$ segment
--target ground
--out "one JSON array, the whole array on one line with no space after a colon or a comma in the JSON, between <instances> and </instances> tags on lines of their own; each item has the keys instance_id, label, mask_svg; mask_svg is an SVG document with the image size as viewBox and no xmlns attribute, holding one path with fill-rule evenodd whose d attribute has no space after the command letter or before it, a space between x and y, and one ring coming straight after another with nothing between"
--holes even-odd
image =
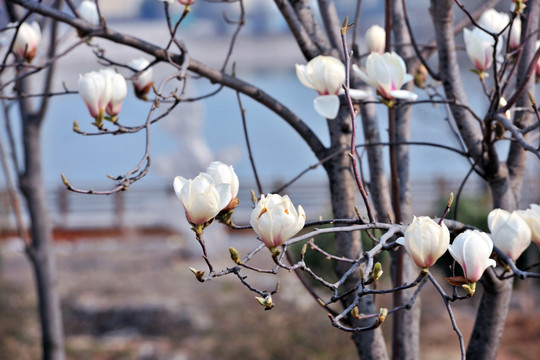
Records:
<instances>
[{"instance_id":1,"label":"ground","mask_svg":"<svg viewBox=\"0 0 540 360\"><path fill-rule=\"evenodd\" d=\"M347 334L332 327L325 312L301 289L293 274L279 273L281 290L274 298L277 307L267 312L255 301L254 296L233 277L226 277L200 284L187 267L205 268L200 258L185 256L183 239L174 236L144 237L131 234L126 238L97 239L57 243L56 250L60 289L64 311L68 359L160 359L182 360L193 359L356 359L354 347ZM16 242L4 242L1 249L0 295L0 359L39 359L39 330L35 309L35 298L30 267ZM539 293L530 282L516 291L498 359L536 359L540 351L540 310L534 306ZM422 293L421 360L459 359L458 342L442 302L431 286L427 285ZM466 339L472 326L474 302L453 307L458 323ZM251 273L248 278L262 288L272 290L275 286L275 278ZM223 267L233 265L225 255L224 260L217 262ZM389 331L391 320L382 325L385 332Z\"/></svg>"}]
</instances>

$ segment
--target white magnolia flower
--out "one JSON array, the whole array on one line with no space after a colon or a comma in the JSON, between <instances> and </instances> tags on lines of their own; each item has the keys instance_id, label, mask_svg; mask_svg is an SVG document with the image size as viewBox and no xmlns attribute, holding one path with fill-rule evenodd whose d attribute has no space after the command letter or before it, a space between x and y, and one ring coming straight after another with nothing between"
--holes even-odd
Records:
<instances>
[{"instance_id":1,"label":"white magnolia flower","mask_svg":"<svg viewBox=\"0 0 540 360\"><path fill-rule=\"evenodd\" d=\"M440 225L428 217L425 216L421 217L415 217L405 232L403 237L398 239L397 242L405 247L417 266L421 268L427 268L433 265L446 251L449 245L450 236L449 231L444 222Z\"/></svg>"},{"instance_id":2,"label":"white magnolia flower","mask_svg":"<svg viewBox=\"0 0 540 360\"><path fill-rule=\"evenodd\" d=\"M493 209L488 215L488 226L490 230L494 245L500 249L505 254L510 257L513 261L517 260L530 244L531 240L531 231L525 220L515 212L510 213L510 212L500 209Z\"/></svg>"},{"instance_id":3,"label":"white magnolia flower","mask_svg":"<svg viewBox=\"0 0 540 360\"><path fill-rule=\"evenodd\" d=\"M41 40L41 32L39 24L35 21L30 24L25 22L20 24L12 49L16 56L28 62L31 62L35 56L37 51L37 47ZM17 25L16 23L8 23L8 30L4 31L2 41L2 45L9 46L13 40L16 31Z\"/></svg>"},{"instance_id":4,"label":"white magnolia flower","mask_svg":"<svg viewBox=\"0 0 540 360\"><path fill-rule=\"evenodd\" d=\"M395 98L414 101L417 97L416 93L405 90L400 90L403 85L414 78L406 72L406 67L402 58L394 52L382 54L372 53L367 57L366 64L366 70L365 74L358 66L353 65L353 68L361 78L364 81L376 88L378 94L389 101Z\"/></svg>"},{"instance_id":5,"label":"white magnolia flower","mask_svg":"<svg viewBox=\"0 0 540 360\"><path fill-rule=\"evenodd\" d=\"M510 33L509 42L509 46L511 50L515 50L516 49L520 46L521 40L521 30L522 26L521 19L517 16L514 20Z\"/></svg>"},{"instance_id":6,"label":"white magnolia flower","mask_svg":"<svg viewBox=\"0 0 540 360\"><path fill-rule=\"evenodd\" d=\"M231 199L230 202L233 202L237 196L239 188L239 181L237 176L232 166L227 165L218 161L214 161L207 167L206 173L212 177L216 185L225 184L229 184L230 186Z\"/></svg>"},{"instance_id":7,"label":"white magnolia flower","mask_svg":"<svg viewBox=\"0 0 540 360\"><path fill-rule=\"evenodd\" d=\"M464 29L464 40L467 54L477 70L483 72L489 69L493 61L493 54L495 39L488 34L478 28L474 28L473 30ZM500 40L497 47L497 54L499 53L502 43Z\"/></svg>"},{"instance_id":8,"label":"white magnolia flower","mask_svg":"<svg viewBox=\"0 0 540 360\"><path fill-rule=\"evenodd\" d=\"M176 195L181 201L185 210L187 219L189 223L195 226L203 226L213 220L218 213L229 204L231 197L230 184L222 184L216 185L213 178L209 175L205 173L201 173L193 179L186 179L180 176L175 177L173 185Z\"/></svg>"},{"instance_id":9,"label":"white magnolia flower","mask_svg":"<svg viewBox=\"0 0 540 360\"><path fill-rule=\"evenodd\" d=\"M97 118L103 115L112 95L112 90L110 85L108 85L107 80L101 72L92 71L83 75L79 75L79 81L78 83L79 93L86 105L92 117Z\"/></svg>"},{"instance_id":10,"label":"white magnolia flower","mask_svg":"<svg viewBox=\"0 0 540 360\"><path fill-rule=\"evenodd\" d=\"M507 26L510 21L510 18L508 14L499 12L492 8L487 10L483 13L478 21L479 25L495 33L499 33Z\"/></svg>"},{"instance_id":11,"label":"white magnolia flower","mask_svg":"<svg viewBox=\"0 0 540 360\"><path fill-rule=\"evenodd\" d=\"M268 194L266 197L263 195L252 212L250 222L251 226L268 248L273 249L292 237L302 229L305 223L305 214L302 206L298 206L298 212L287 195L283 196L276 194Z\"/></svg>"},{"instance_id":12,"label":"white magnolia flower","mask_svg":"<svg viewBox=\"0 0 540 360\"><path fill-rule=\"evenodd\" d=\"M530 207L525 210L516 211L527 223L531 231L532 239L539 247L540 245L540 205L534 204L530 204Z\"/></svg>"},{"instance_id":13,"label":"white magnolia flower","mask_svg":"<svg viewBox=\"0 0 540 360\"><path fill-rule=\"evenodd\" d=\"M116 116L120 112L123 102L126 97L127 93L127 85L124 77L120 74L109 68L100 70L100 73L105 79L107 86L110 87L110 93L111 95L106 107L106 112L111 116Z\"/></svg>"},{"instance_id":14,"label":"white magnolia flower","mask_svg":"<svg viewBox=\"0 0 540 360\"><path fill-rule=\"evenodd\" d=\"M384 53L386 38L386 34L384 28L378 25L373 25L367 30L365 35L367 46L369 52L375 52L380 54Z\"/></svg>"},{"instance_id":15,"label":"white magnolia flower","mask_svg":"<svg viewBox=\"0 0 540 360\"><path fill-rule=\"evenodd\" d=\"M143 58L137 58L132 60L128 64L128 66L138 71L142 71L138 74L136 76L132 81L134 85L136 96L144 99L145 95L149 92L153 84L153 72L152 68L147 68L150 63L149 61Z\"/></svg>"},{"instance_id":16,"label":"white magnolia flower","mask_svg":"<svg viewBox=\"0 0 540 360\"><path fill-rule=\"evenodd\" d=\"M496 262L492 259L489 258L493 249L493 243L490 237L486 233L475 230L466 230L466 231L458 235L448 249L453 258L459 263L462 268L464 273L464 277L473 283L477 282L481 277L487 267L492 266L496 266Z\"/></svg>"},{"instance_id":17,"label":"white magnolia flower","mask_svg":"<svg viewBox=\"0 0 540 360\"><path fill-rule=\"evenodd\" d=\"M82 18L92 25L98 25L100 22L99 14L97 8L96 4L94 1L86 0L82 2L81 3L77 9Z\"/></svg>"},{"instance_id":18,"label":"white magnolia flower","mask_svg":"<svg viewBox=\"0 0 540 360\"><path fill-rule=\"evenodd\" d=\"M343 91L342 86L345 80L345 67L341 61L333 57L320 55L314 58L306 65L296 64L296 74L302 84L307 87L316 90L319 95L314 101L314 108L318 114L328 119L334 119L337 115L339 111L339 99L338 95ZM351 90L350 94L352 98L359 99L366 97L370 93L360 90Z\"/></svg>"}]
</instances>

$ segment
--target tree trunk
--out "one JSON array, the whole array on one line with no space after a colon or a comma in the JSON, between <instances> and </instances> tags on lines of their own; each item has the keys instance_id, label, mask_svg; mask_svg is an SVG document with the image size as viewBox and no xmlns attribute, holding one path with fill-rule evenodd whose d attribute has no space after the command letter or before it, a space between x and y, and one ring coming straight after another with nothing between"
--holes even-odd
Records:
<instances>
[{"instance_id":1,"label":"tree trunk","mask_svg":"<svg viewBox=\"0 0 540 360\"><path fill-rule=\"evenodd\" d=\"M418 358L419 346L419 330L421 310L420 296L416 298L414 306L409 310L399 311L393 315L392 358L398 360L414 360ZM410 223L412 219L412 198L410 190L409 165L409 147L405 145L395 145L397 165L397 173L399 188L399 208L400 214L394 214L395 218L406 224ZM402 253L400 261L396 261L399 255L397 251L392 254L392 272L394 279L401 278L402 284L395 283L394 286L399 286L413 281L418 275L419 270L410 257L405 253L404 248L399 248ZM411 40L404 21L404 13L401 1L396 1L392 7L392 26L395 44L410 44ZM410 142L410 126L412 111L411 106L398 106L395 110L395 124L396 132L395 141L400 142ZM394 307L407 303L413 296L416 289L412 288L393 293L395 303ZM413 52L410 46L400 46L395 50L406 62L409 70ZM409 82L406 86L408 91L413 91L413 83Z\"/></svg>"},{"instance_id":2,"label":"tree trunk","mask_svg":"<svg viewBox=\"0 0 540 360\"><path fill-rule=\"evenodd\" d=\"M59 295L57 289L55 258L52 240L52 227L48 215L48 208L46 204L46 197L42 177L40 139L40 122L32 116L23 117L23 142L25 161L25 171L20 177L20 188L26 200L30 216L31 236L31 242L27 249L34 273L39 305L39 312L42 336L43 360L61 360L65 359L64 348L63 328Z\"/></svg>"},{"instance_id":3,"label":"tree trunk","mask_svg":"<svg viewBox=\"0 0 540 360\"><path fill-rule=\"evenodd\" d=\"M484 275L482 283L484 291L467 351L467 358L484 360L495 359L497 354L504 328L513 288L513 283L512 279L501 281L495 275L493 270L489 269ZM519 200L522 181L524 174L526 155L520 144L512 143L510 147L507 163L499 163L497 158L491 160L497 164L490 164L489 170L487 174L493 199L493 207L514 211L519 205ZM528 42L524 47L522 56L518 67L517 80L518 87L524 80L528 82L517 102L518 108L530 108L530 101L527 93L534 93L534 79L527 77L527 69L533 58L536 47L536 37L529 35L538 28L540 12L539 0L527 2L526 14L527 18L523 27L522 40L530 36ZM515 123L518 127L525 127L532 123L532 115L525 111L519 111L514 115Z\"/></svg>"},{"instance_id":4,"label":"tree trunk","mask_svg":"<svg viewBox=\"0 0 540 360\"><path fill-rule=\"evenodd\" d=\"M332 202L333 218L356 218L355 208L358 197L358 188L353 177L350 157L346 151L324 164L329 179ZM387 359L386 347L380 328L373 331L352 334L360 359L364 360L373 359ZM330 152L350 147L352 131L348 109L342 108L337 118L328 121L331 143ZM335 235L337 256L343 256L349 258L357 258L362 251L362 246L359 232L350 233L340 232ZM377 313L372 296L365 296L359 306L359 313ZM344 290L349 289L357 285L361 275L357 272L351 276L345 284ZM338 263L336 271L339 276L343 275L348 268L348 264ZM348 317L354 327L367 326L368 322ZM343 300L345 307L354 300L354 294ZM368 323L371 324L373 320Z\"/></svg>"}]
</instances>

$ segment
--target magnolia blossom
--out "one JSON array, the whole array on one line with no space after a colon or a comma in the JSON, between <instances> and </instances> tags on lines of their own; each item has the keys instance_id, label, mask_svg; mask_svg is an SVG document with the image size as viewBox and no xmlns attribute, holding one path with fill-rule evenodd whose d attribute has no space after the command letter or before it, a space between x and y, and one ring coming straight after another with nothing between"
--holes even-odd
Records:
<instances>
[{"instance_id":1,"label":"magnolia blossom","mask_svg":"<svg viewBox=\"0 0 540 360\"><path fill-rule=\"evenodd\" d=\"M495 39L488 34L478 28L474 28L473 30L464 29L464 38L467 54L477 70L483 72L489 69L493 61L493 54ZM501 46L498 46L497 53L499 52ZM498 44L502 44L502 42L498 42Z\"/></svg>"},{"instance_id":2,"label":"magnolia blossom","mask_svg":"<svg viewBox=\"0 0 540 360\"><path fill-rule=\"evenodd\" d=\"M212 177L216 185L225 184L230 184L230 189L231 199L229 203L226 208L233 207L233 203L236 199L238 193L239 187L239 181L237 176L232 166L227 165L218 161L214 161L207 167L206 173Z\"/></svg>"},{"instance_id":3,"label":"magnolia blossom","mask_svg":"<svg viewBox=\"0 0 540 360\"><path fill-rule=\"evenodd\" d=\"M27 61L27 62L31 62L35 56L37 51L37 47L41 40L41 32L39 24L35 21L30 24L25 22L20 25L13 45L12 50L18 57ZM7 25L10 29L5 31L4 34L3 44L9 46L16 31L17 23L11 23Z\"/></svg>"},{"instance_id":4,"label":"magnolia blossom","mask_svg":"<svg viewBox=\"0 0 540 360\"><path fill-rule=\"evenodd\" d=\"M520 17L516 17L513 22L512 27L510 33L509 42L509 46L511 50L515 50L516 49L520 46L521 40L521 29L522 25Z\"/></svg>"},{"instance_id":5,"label":"magnolia blossom","mask_svg":"<svg viewBox=\"0 0 540 360\"><path fill-rule=\"evenodd\" d=\"M375 52L380 54L384 53L386 37L385 29L378 25L373 25L367 30L365 35L367 46L369 52Z\"/></svg>"},{"instance_id":6,"label":"magnolia blossom","mask_svg":"<svg viewBox=\"0 0 540 360\"><path fill-rule=\"evenodd\" d=\"M140 98L144 99L145 95L149 92L153 84L152 78L153 72L152 68L147 68L150 63L149 61L143 58L136 58L129 62L128 66L140 72L136 75L132 81L134 85L136 95Z\"/></svg>"},{"instance_id":7,"label":"magnolia blossom","mask_svg":"<svg viewBox=\"0 0 540 360\"><path fill-rule=\"evenodd\" d=\"M116 116L120 112L123 102L126 97L127 93L127 85L124 77L120 74L109 68L100 70L100 74L105 78L107 86L110 87L111 96L110 97L105 110L109 116Z\"/></svg>"},{"instance_id":8,"label":"magnolia blossom","mask_svg":"<svg viewBox=\"0 0 540 360\"><path fill-rule=\"evenodd\" d=\"M302 206L298 206L298 212L287 195L283 196L276 194L268 194L266 197L263 195L252 212L250 222L251 226L268 248L273 249L292 237L303 228L305 221L305 214Z\"/></svg>"},{"instance_id":9,"label":"magnolia blossom","mask_svg":"<svg viewBox=\"0 0 540 360\"><path fill-rule=\"evenodd\" d=\"M529 208L525 210L520 210L516 212L520 215L527 223L531 231L532 239L539 247L540 245L540 205L534 204L530 204Z\"/></svg>"},{"instance_id":10,"label":"magnolia blossom","mask_svg":"<svg viewBox=\"0 0 540 360\"><path fill-rule=\"evenodd\" d=\"M364 81L376 88L378 94L387 100L392 100L396 98L414 101L418 96L413 92L405 90L400 90L403 85L413 79L412 75L406 73L406 67L402 58L394 52L381 54L372 52L367 58L366 63L366 74L355 65L352 67Z\"/></svg>"},{"instance_id":11,"label":"magnolia blossom","mask_svg":"<svg viewBox=\"0 0 540 360\"><path fill-rule=\"evenodd\" d=\"M464 273L464 277L473 283L477 282L481 277L487 267L492 266L496 266L496 262L492 259L489 258L493 249L493 243L490 237L486 233L475 230L466 230L466 231L458 235L448 249L453 258L459 263L462 268Z\"/></svg>"},{"instance_id":12,"label":"magnolia blossom","mask_svg":"<svg viewBox=\"0 0 540 360\"><path fill-rule=\"evenodd\" d=\"M296 64L296 74L302 84L307 87L316 90L319 96L314 99L314 108L318 114L328 119L333 119L337 116L339 109L339 98L337 95L343 92L342 86L346 77L345 67L341 61L333 57L320 55L314 58L305 65ZM370 93L362 90L350 89L350 96L355 99L361 99L367 97Z\"/></svg>"},{"instance_id":13,"label":"magnolia blossom","mask_svg":"<svg viewBox=\"0 0 540 360\"><path fill-rule=\"evenodd\" d=\"M82 18L92 25L98 25L100 22L99 14L97 8L96 3L93 1L86 0L82 2L81 3L77 9Z\"/></svg>"},{"instance_id":14,"label":"magnolia blossom","mask_svg":"<svg viewBox=\"0 0 540 360\"><path fill-rule=\"evenodd\" d=\"M481 26L495 33L499 33L507 26L510 21L510 18L508 14L499 12L494 9L487 9L481 16L478 22Z\"/></svg>"},{"instance_id":15,"label":"magnolia blossom","mask_svg":"<svg viewBox=\"0 0 540 360\"><path fill-rule=\"evenodd\" d=\"M208 223L224 208L228 205L231 199L231 195L230 184L216 184L211 176L205 173L201 173L193 179L186 179L180 176L175 177L173 185L176 195L181 201L184 207L189 223L195 226L203 226Z\"/></svg>"},{"instance_id":16,"label":"magnolia blossom","mask_svg":"<svg viewBox=\"0 0 540 360\"><path fill-rule=\"evenodd\" d=\"M446 251L449 245L450 236L449 231L444 222L440 225L428 217L425 216L421 217L414 217L413 221L407 228L403 236L396 241L405 247L407 251L412 257L416 265L421 268L427 268L433 265Z\"/></svg>"},{"instance_id":17,"label":"magnolia blossom","mask_svg":"<svg viewBox=\"0 0 540 360\"><path fill-rule=\"evenodd\" d=\"M489 214L487 219L494 245L500 249L505 254L510 257L513 261L517 260L522 253L529 245L531 241L531 231L525 220L516 212L510 212L500 209L494 209Z\"/></svg>"},{"instance_id":18,"label":"magnolia blossom","mask_svg":"<svg viewBox=\"0 0 540 360\"><path fill-rule=\"evenodd\" d=\"M112 89L101 72L92 71L83 75L79 75L79 81L78 83L79 93L86 105L92 117L96 118L102 117L111 98L112 94Z\"/></svg>"}]
</instances>

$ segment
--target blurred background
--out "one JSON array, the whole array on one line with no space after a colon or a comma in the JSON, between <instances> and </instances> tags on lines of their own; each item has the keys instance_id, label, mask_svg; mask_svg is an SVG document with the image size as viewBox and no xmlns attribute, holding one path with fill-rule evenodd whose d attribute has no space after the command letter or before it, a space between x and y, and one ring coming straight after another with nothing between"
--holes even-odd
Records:
<instances>
[{"instance_id":1,"label":"blurred background","mask_svg":"<svg viewBox=\"0 0 540 360\"><path fill-rule=\"evenodd\" d=\"M181 103L168 117L151 127L152 167L148 175L125 192L109 196L90 196L67 192L59 177L62 172L74 187L103 190L114 187L107 175L121 175L137 164L144 152L145 134L84 137L71 131L75 119L82 131L94 131L84 103L77 94L53 97L43 133L44 165L51 217L54 223L60 288L63 302L69 359L78 359L338 359L356 359L350 336L331 327L326 315L307 294L293 274L280 273L278 277L250 274L250 280L270 291L279 279L282 291L275 296L276 309L265 313L248 290L232 278L199 284L187 267L204 268L199 249L171 185L175 175L192 178L216 159L233 165L240 178L240 204L232 220L239 224L247 224L251 207L249 189L256 189L244 139L236 93L225 88L205 101ZM261 88L294 111L328 144L326 121L315 113L312 104L315 93L298 82L293 65L306 63L273 1L246 0L246 21L225 71L231 72L234 62L237 76ZM20 240L15 237L15 225L5 190L4 173L0 178L0 359L34 359L39 357L39 337L32 277ZM254 157L265 192L271 192L317 162L310 150L283 120L248 98L242 97ZM411 171L414 214L439 216L450 192L456 193L469 168L467 161L452 152L411 145ZM177 38L184 42L192 58L219 69L223 65L235 27L223 19L238 20L239 4L220 4L198 1L180 28ZM162 4L156 0L100 1L109 27L163 46L169 38ZM537 292L530 281L520 284L506 334L500 359L534 359L539 350L540 325L529 321ZM445 314L443 302L426 285L423 303L430 305L423 314L423 359L446 359L459 355L458 341ZM320 167L307 173L286 191L294 203L304 206L309 221L329 216L330 203L324 171ZM413 107L412 141L430 141L457 147L457 141L449 130L444 107L425 104ZM227 248L234 245L243 255L259 243L251 231L233 233L216 224L205 231L211 260L222 267L231 266ZM89 46L81 46L68 56L59 60L55 88L76 90L79 75L102 68ZM482 228L491 202L481 179L473 174L464 189L460 219ZM136 100L131 87L118 119L127 126L145 123L151 103ZM530 159L523 191L523 207L540 201L538 160ZM481 113L488 106L476 76L468 71L469 63L463 51L463 73L474 109ZM363 1L361 22L355 27L360 37L370 25L383 24L382 6L378 0ZM115 62L126 63L145 54L94 38L91 43L105 49L105 55ZM198 97L218 90L218 86L192 76L187 82L187 97ZM458 321L467 339L475 301L456 305ZM429 18L429 0L408 1L409 13L418 18ZM419 44L431 41L430 22L414 22ZM337 1L340 16L353 18L355 0ZM156 86L175 68L161 63L153 68ZM74 30L64 27L60 45L66 47L78 40ZM386 112L382 104L379 109L381 135L386 138ZM170 6L177 20L184 7L176 5ZM537 257L538 249L531 246L529 259ZM271 266L263 253L259 265ZM502 143L499 149L503 155L508 144ZM168 92L182 84L172 83ZM118 70L126 76L132 75L125 69ZM442 267L440 278L448 275ZM418 88L420 99L427 97ZM391 300L381 298L381 306ZM329 274L333 265L326 263Z\"/></svg>"}]
</instances>

